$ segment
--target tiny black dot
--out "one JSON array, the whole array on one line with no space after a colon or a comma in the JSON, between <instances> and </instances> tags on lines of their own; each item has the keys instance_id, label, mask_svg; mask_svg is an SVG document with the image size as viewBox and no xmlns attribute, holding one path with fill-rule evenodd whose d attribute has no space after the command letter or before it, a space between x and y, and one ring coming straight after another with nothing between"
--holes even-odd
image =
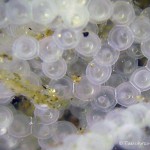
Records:
<instances>
[{"instance_id":1,"label":"tiny black dot","mask_svg":"<svg viewBox=\"0 0 150 150\"><path fill-rule=\"evenodd\" d=\"M89 32L83 32L83 36L86 37L89 35Z\"/></svg>"},{"instance_id":2,"label":"tiny black dot","mask_svg":"<svg viewBox=\"0 0 150 150\"><path fill-rule=\"evenodd\" d=\"M42 85L43 88L46 89L47 89L46 86Z\"/></svg>"}]
</instances>

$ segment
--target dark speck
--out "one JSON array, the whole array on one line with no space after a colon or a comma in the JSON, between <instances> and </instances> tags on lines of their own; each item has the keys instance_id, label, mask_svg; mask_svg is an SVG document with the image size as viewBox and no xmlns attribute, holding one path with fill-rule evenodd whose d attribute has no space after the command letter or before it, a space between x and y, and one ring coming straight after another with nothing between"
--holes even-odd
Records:
<instances>
[{"instance_id":1,"label":"dark speck","mask_svg":"<svg viewBox=\"0 0 150 150\"><path fill-rule=\"evenodd\" d=\"M83 36L86 37L89 35L89 32L83 32Z\"/></svg>"}]
</instances>

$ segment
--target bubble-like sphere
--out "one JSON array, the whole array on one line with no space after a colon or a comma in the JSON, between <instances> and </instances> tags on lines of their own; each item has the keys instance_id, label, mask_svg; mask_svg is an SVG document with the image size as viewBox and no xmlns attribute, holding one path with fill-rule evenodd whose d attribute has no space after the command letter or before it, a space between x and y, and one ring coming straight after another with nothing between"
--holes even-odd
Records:
<instances>
[{"instance_id":1,"label":"bubble-like sphere","mask_svg":"<svg viewBox=\"0 0 150 150\"><path fill-rule=\"evenodd\" d=\"M65 28L60 29L56 30L53 36L54 40L57 44L59 47L63 47L63 49L68 50L66 49L71 49L75 48L78 44L80 40L80 36L79 32L69 29Z\"/></svg>"},{"instance_id":2,"label":"bubble-like sphere","mask_svg":"<svg viewBox=\"0 0 150 150\"><path fill-rule=\"evenodd\" d=\"M125 54L120 55L120 56L117 62L116 63L114 68L117 73L125 76L129 76L136 70L138 66L138 62L137 59L133 58L129 56L124 53Z\"/></svg>"},{"instance_id":3,"label":"bubble-like sphere","mask_svg":"<svg viewBox=\"0 0 150 150\"><path fill-rule=\"evenodd\" d=\"M42 63L42 70L45 75L50 78L56 80L62 78L66 73L67 69L67 65L64 59L60 59L59 61L51 63Z\"/></svg>"},{"instance_id":4,"label":"bubble-like sphere","mask_svg":"<svg viewBox=\"0 0 150 150\"><path fill-rule=\"evenodd\" d=\"M150 71L148 70L144 67L140 68L134 71L130 78L130 82L136 87L142 91L145 91L150 89Z\"/></svg>"},{"instance_id":5,"label":"bubble-like sphere","mask_svg":"<svg viewBox=\"0 0 150 150\"><path fill-rule=\"evenodd\" d=\"M45 38L44 38L39 42L40 46L39 56L41 59L42 60L47 63L55 62L59 60L61 57L63 53L63 49L57 46L52 37L47 37Z\"/></svg>"},{"instance_id":6,"label":"bubble-like sphere","mask_svg":"<svg viewBox=\"0 0 150 150\"><path fill-rule=\"evenodd\" d=\"M112 21L117 24L122 24L120 25L126 24L130 24L133 20L135 18L135 14L133 6L129 3L125 1L118 1L114 3L114 9L112 17Z\"/></svg>"},{"instance_id":7,"label":"bubble-like sphere","mask_svg":"<svg viewBox=\"0 0 150 150\"><path fill-rule=\"evenodd\" d=\"M101 47L101 41L100 39L95 33L91 32L87 32L87 36L84 36L84 32L81 39L79 43L75 49L78 53L82 55L87 57L91 57L97 54L98 51Z\"/></svg>"},{"instance_id":8,"label":"bubble-like sphere","mask_svg":"<svg viewBox=\"0 0 150 150\"><path fill-rule=\"evenodd\" d=\"M12 49L14 56L15 56L19 59L28 60L32 59L38 56L39 50L39 44L37 40L29 36L22 36L18 38L13 44L13 49Z\"/></svg>"},{"instance_id":9,"label":"bubble-like sphere","mask_svg":"<svg viewBox=\"0 0 150 150\"><path fill-rule=\"evenodd\" d=\"M125 82L116 87L116 99L119 104L123 106L127 107L136 103L137 103L137 100L140 95L140 90L136 89L130 82Z\"/></svg>"},{"instance_id":10,"label":"bubble-like sphere","mask_svg":"<svg viewBox=\"0 0 150 150\"><path fill-rule=\"evenodd\" d=\"M15 137L20 138L22 137L26 137L31 134L31 131L30 118L24 115L18 114L14 116L14 119L11 126L10 127L8 133L9 131L9 134Z\"/></svg>"},{"instance_id":11,"label":"bubble-like sphere","mask_svg":"<svg viewBox=\"0 0 150 150\"><path fill-rule=\"evenodd\" d=\"M110 77L111 75L112 70L111 66L105 66L99 65L93 61L89 63L86 69L86 75L89 81L92 83L97 85L105 83Z\"/></svg>"},{"instance_id":12,"label":"bubble-like sphere","mask_svg":"<svg viewBox=\"0 0 150 150\"><path fill-rule=\"evenodd\" d=\"M6 5L6 15L8 19L12 24L16 24L21 25L28 23L31 21L31 3L29 1L25 0L10 0L12 1L8 1Z\"/></svg>"},{"instance_id":13,"label":"bubble-like sphere","mask_svg":"<svg viewBox=\"0 0 150 150\"><path fill-rule=\"evenodd\" d=\"M118 50L121 51L128 49L133 43L134 39L133 34L131 30L128 26L117 26L113 27L109 33L108 38L108 42L113 48Z\"/></svg>"},{"instance_id":14,"label":"bubble-like sphere","mask_svg":"<svg viewBox=\"0 0 150 150\"><path fill-rule=\"evenodd\" d=\"M91 0L89 3L88 7L90 14L90 21L94 23L99 23L103 22L107 20L111 17L113 10L113 4L109 1L111 0L104 0L106 1L100 0Z\"/></svg>"},{"instance_id":15,"label":"bubble-like sphere","mask_svg":"<svg viewBox=\"0 0 150 150\"><path fill-rule=\"evenodd\" d=\"M140 16L138 17L131 23L130 27L134 36L134 39L135 41L140 43L141 42L148 39L150 37L149 32L150 34L150 22L146 19L148 18Z\"/></svg>"},{"instance_id":16,"label":"bubble-like sphere","mask_svg":"<svg viewBox=\"0 0 150 150\"><path fill-rule=\"evenodd\" d=\"M102 110L101 111L105 112L109 111L114 108L117 102L116 103L115 94L115 89L112 87L106 86L102 86L96 95L93 101L92 102L93 109L94 108L98 110Z\"/></svg>"},{"instance_id":17,"label":"bubble-like sphere","mask_svg":"<svg viewBox=\"0 0 150 150\"><path fill-rule=\"evenodd\" d=\"M94 57L95 62L96 62L101 65L108 66L114 65L117 61L119 57L120 54L121 53L107 44L104 44Z\"/></svg>"},{"instance_id":18,"label":"bubble-like sphere","mask_svg":"<svg viewBox=\"0 0 150 150\"><path fill-rule=\"evenodd\" d=\"M32 15L33 21L39 24L46 25L50 24L55 18L57 15L57 11L55 1L51 0L52 1L46 0L34 0L30 3L32 3Z\"/></svg>"},{"instance_id":19,"label":"bubble-like sphere","mask_svg":"<svg viewBox=\"0 0 150 150\"><path fill-rule=\"evenodd\" d=\"M86 76L82 76L80 81L79 83L75 83L74 86L74 96L79 99L83 101L88 101L93 100L91 99L95 96L97 89L97 88L101 88L96 86L89 82Z\"/></svg>"}]
</instances>

